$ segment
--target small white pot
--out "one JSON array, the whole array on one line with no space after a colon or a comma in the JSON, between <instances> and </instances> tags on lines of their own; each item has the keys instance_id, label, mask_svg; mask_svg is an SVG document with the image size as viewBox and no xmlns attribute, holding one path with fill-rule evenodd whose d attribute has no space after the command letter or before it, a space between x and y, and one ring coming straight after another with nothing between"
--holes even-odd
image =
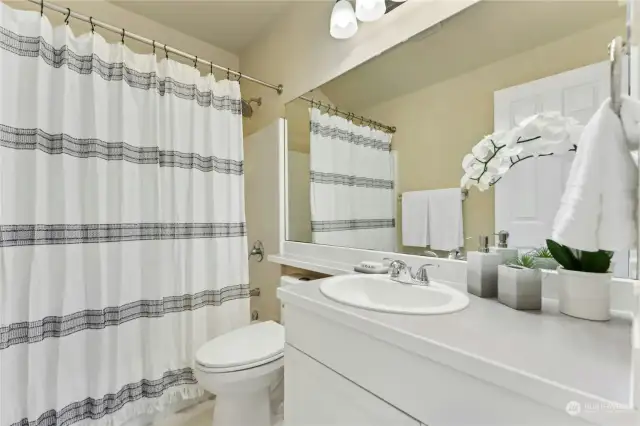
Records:
<instances>
[{"instance_id":1,"label":"small white pot","mask_svg":"<svg viewBox=\"0 0 640 426\"><path fill-rule=\"evenodd\" d=\"M498 266L498 298L499 302L512 308L518 310L541 310L541 273L539 269L516 268L504 265Z\"/></svg>"},{"instance_id":2,"label":"small white pot","mask_svg":"<svg viewBox=\"0 0 640 426\"><path fill-rule=\"evenodd\" d=\"M610 284L613 273L590 273L578 271L572 271L559 267L557 270L560 277L559 288L559 310L564 314L579 318L598 321L605 321L610 319Z\"/></svg>"}]
</instances>

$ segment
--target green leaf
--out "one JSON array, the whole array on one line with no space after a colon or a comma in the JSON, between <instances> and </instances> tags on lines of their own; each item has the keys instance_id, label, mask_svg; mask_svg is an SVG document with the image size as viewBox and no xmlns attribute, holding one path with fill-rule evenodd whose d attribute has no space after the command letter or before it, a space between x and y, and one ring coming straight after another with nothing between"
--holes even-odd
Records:
<instances>
[{"instance_id":1,"label":"green leaf","mask_svg":"<svg viewBox=\"0 0 640 426\"><path fill-rule=\"evenodd\" d=\"M604 273L608 272L611 262L610 252L601 250L597 252L582 251L580 260L582 267L582 271L586 272L595 273Z\"/></svg>"},{"instance_id":2,"label":"green leaf","mask_svg":"<svg viewBox=\"0 0 640 426\"><path fill-rule=\"evenodd\" d=\"M553 257L561 266L568 270L580 271L582 270L581 261L577 258L569 247L560 244L550 239L546 239L547 246Z\"/></svg>"}]
</instances>

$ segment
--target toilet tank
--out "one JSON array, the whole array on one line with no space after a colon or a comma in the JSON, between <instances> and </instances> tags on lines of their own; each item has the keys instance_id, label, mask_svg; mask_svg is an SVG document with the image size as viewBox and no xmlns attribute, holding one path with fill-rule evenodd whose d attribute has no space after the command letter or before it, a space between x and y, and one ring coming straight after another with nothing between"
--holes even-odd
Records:
<instances>
[{"instance_id":1,"label":"toilet tank","mask_svg":"<svg viewBox=\"0 0 640 426\"><path fill-rule=\"evenodd\" d=\"M280 282L280 286L284 286L313 280L313 278L306 276L302 274L295 274L291 275L288 275L282 276Z\"/></svg>"},{"instance_id":2,"label":"toilet tank","mask_svg":"<svg viewBox=\"0 0 640 426\"><path fill-rule=\"evenodd\" d=\"M280 282L280 286L294 285L303 283L316 279L302 274L293 274L291 275L286 275L281 277ZM284 326L284 316L282 313L285 305L281 304L281 316L280 323Z\"/></svg>"}]
</instances>

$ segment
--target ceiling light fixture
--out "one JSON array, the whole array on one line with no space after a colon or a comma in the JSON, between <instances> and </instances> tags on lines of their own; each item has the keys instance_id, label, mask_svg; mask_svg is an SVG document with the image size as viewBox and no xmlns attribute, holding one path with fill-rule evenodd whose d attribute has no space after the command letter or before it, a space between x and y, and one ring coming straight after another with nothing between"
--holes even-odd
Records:
<instances>
[{"instance_id":1,"label":"ceiling light fixture","mask_svg":"<svg viewBox=\"0 0 640 426\"><path fill-rule=\"evenodd\" d=\"M369 22L377 20L381 18L386 12L386 5L385 0L356 0L356 9L355 13L357 18L361 21L365 22Z\"/></svg>"},{"instance_id":2,"label":"ceiling light fixture","mask_svg":"<svg viewBox=\"0 0 640 426\"><path fill-rule=\"evenodd\" d=\"M347 0L338 0L335 4L332 11L330 22L330 32L331 36L337 39L347 39L355 35L358 29L358 25L355 12L351 3Z\"/></svg>"}]
</instances>

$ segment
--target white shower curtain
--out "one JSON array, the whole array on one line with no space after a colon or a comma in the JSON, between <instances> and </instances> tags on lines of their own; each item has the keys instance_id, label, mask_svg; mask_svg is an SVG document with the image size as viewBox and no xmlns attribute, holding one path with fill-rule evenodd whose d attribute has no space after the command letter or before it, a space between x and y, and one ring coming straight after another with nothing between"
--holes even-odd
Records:
<instances>
[{"instance_id":1,"label":"white shower curtain","mask_svg":"<svg viewBox=\"0 0 640 426\"><path fill-rule=\"evenodd\" d=\"M395 214L394 163L390 149L391 135L369 127L357 125L341 117L325 114L316 108L311 108L310 186L312 227L312 238L314 243L386 251L395 251L396 245Z\"/></svg>"},{"instance_id":2,"label":"white shower curtain","mask_svg":"<svg viewBox=\"0 0 640 426\"><path fill-rule=\"evenodd\" d=\"M134 54L123 44L109 44L96 33L76 37L67 26L54 27L37 12L16 11L0 2L0 426L61 426L85 422L118 425L139 414L153 412L175 401L201 395L193 373L195 349L214 336L249 322L248 276L243 187L243 158L240 92L238 83L201 76L196 69L164 58L158 64L155 56Z\"/></svg>"}]
</instances>

